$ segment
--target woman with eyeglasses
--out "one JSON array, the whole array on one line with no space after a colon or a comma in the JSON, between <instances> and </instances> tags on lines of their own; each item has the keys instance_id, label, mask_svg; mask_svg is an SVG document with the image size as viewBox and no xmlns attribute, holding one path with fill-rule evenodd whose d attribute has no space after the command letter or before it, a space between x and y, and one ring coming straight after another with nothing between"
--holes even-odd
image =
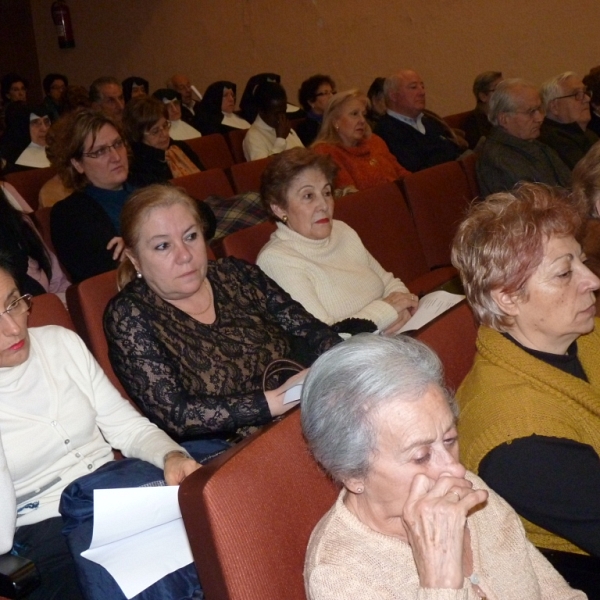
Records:
<instances>
[{"instance_id":1,"label":"woman with eyeglasses","mask_svg":"<svg viewBox=\"0 0 600 600\"><path fill-rule=\"evenodd\" d=\"M22 294L17 286L10 257L0 252L0 453L0 553L9 551L34 561L41 575L41 586L28 596L28 600L105 600L124 600L125 596L103 568L79 556L76 546L91 537L91 519L77 525L59 516L69 514L67 501L76 495L72 483L82 493L102 482L102 487L115 487L115 471L124 484L137 485L164 480L167 485L177 485L200 466L186 450L142 416L117 392L78 336L64 327L50 326L28 329L27 322L32 296ZM193 564L160 580L136 598L197 598L200 591ZM130 460L114 462L113 448L118 448ZM67 538L62 534L65 523L69 529Z\"/></svg>"},{"instance_id":2,"label":"woman with eyeglasses","mask_svg":"<svg viewBox=\"0 0 600 600\"><path fill-rule=\"evenodd\" d=\"M306 113L306 119L296 126L296 132L306 148L314 142L319 132L323 119L323 115L331 97L336 93L336 87L332 78L326 75L317 74L309 78L302 83L298 93L299 102Z\"/></svg>"},{"instance_id":3,"label":"woman with eyeglasses","mask_svg":"<svg viewBox=\"0 0 600 600\"><path fill-rule=\"evenodd\" d=\"M196 173L205 169L198 157L184 141L174 141L169 135L171 126L165 104L153 97L146 97L129 103L125 109L123 121L124 129L131 146L133 157L130 164L129 180L133 185L142 186L154 183L164 183L173 178Z\"/></svg>"},{"instance_id":4,"label":"woman with eyeglasses","mask_svg":"<svg viewBox=\"0 0 600 600\"><path fill-rule=\"evenodd\" d=\"M123 247L120 235L120 214L125 201L134 188L127 180L129 170L127 148L120 126L101 113L90 109L85 109L68 116L51 142L52 165L56 168L65 187L75 190L70 196L54 205L51 214L51 236L59 260L71 276L73 284L93 276L114 269L118 266Z\"/></svg>"}]
</instances>

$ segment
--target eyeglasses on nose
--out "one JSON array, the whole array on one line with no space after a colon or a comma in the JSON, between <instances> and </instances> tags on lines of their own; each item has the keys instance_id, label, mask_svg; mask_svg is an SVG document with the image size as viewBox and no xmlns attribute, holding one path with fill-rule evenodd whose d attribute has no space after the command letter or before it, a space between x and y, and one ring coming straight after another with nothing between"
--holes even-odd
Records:
<instances>
[{"instance_id":1,"label":"eyeglasses on nose","mask_svg":"<svg viewBox=\"0 0 600 600\"><path fill-rule=\"evenodd\" d=\"M124 147L125 143L121 138L111 145L107 145L100 148L94 151L85 153L87 152L82 153L82 156L88 157L94 159L100 158L108 155L111 149L117 151Z\"/></svg>"},{"instance_id":2,"label":"eyeglasses on nose","mask_svg":"<svg viewBox=\"0 0 600 600\"><path fill-rule=\"evenodd\" d=\"M32 295L30 294L26 294L13 301L8 305L4 311L0 312L0 319L5 315L9 315L14 318L21 315L26 312L31 308L32 302L31 303Z\"/></svg>"}]
</instances>

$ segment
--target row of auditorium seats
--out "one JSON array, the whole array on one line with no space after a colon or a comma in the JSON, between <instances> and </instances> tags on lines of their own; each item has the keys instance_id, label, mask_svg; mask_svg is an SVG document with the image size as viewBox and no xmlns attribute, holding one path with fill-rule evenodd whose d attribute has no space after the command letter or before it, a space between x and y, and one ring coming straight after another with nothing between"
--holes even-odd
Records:
<instances>
[{"instance_id":1,"label":"row of auditorium seats","mask_svg":"<svg viewBox=\"0 0 600 600\"><path fill-rule=\"evenodd\" d=\"M302 575L305 549L312 529L334 502L338 489L319 469L310 457L300 431L299 412L296 408L286 418L265 428L228 451L186 479L180 487L179 500L186 529L207 600L305 600ZM79 331L112 381L116 380L106 356L106 341L100 325L105 304L116 291L115 272L110 272L72 287L67 295L73 321L58 298L52 294L35 297L29 326L57 324ZM448 386L456 388L469 370L475 353L476 326L469 306L462 302L418 332L416 337L429 344L440 356L444 365Z\"/></svg>"}]
</instances>

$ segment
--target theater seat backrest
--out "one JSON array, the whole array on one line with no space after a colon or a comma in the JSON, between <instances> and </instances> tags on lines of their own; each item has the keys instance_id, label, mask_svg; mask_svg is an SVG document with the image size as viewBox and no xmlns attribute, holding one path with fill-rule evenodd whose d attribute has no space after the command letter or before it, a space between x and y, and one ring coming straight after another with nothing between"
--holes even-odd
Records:
<instances>
[{"instance_id":1,"label":"theater seat backrest","mask_svg":"<svg viewBox=\"0 0 600 600\"><path fill-rule=\"evenodd\" d=\"M315 525L335 501L339 490L320 470L309 454L301 433L299 408L287 417L218 457L183 481L179 491L179 501L195 562L207 600L305 600L303 577L304 558L309 537Z\"/></svg>"}]
</instances>

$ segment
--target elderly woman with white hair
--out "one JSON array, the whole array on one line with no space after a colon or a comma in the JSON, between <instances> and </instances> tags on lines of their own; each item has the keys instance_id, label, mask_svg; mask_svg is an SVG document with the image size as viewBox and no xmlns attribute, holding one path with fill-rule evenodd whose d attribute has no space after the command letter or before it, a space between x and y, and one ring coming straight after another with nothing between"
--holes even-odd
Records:
<instances>
[{"instance_id":1,"label":"elderly woman with white hair","mask_svg":"<svg viewBox=\"0 0 600 600\"><path fill-rule=\"evenodd\" d=\"M407 337L385 338L363 334L340 344L316 360L306 380L302 398L302 427L310 448L317 461L342 487L338 500L313 531L307 551L304 576L308 600L332 600L354 598L363 600L402 599L453 599L500 598L504 600L541 599L550 600L585 598L585 594L572 590L527 539L516 513L475 475L467 471L459 461L455 403L443 384L442 363L426 345Z\"/></svg>"},{"instance_id":2,"label":"elderly woman with white hair","mask_svg":"<svg viewBox=\"0 0 600 600\"><path fill-rule=\"evenodd\" d=\"M404 177L410 173L397 160L380 137L372 133L366 117L370 103L367 97L357 90L353 89L335 94L329 102L324 113L320 133L310 149L319 154L326 154L331 156L339 168L335 183L335 189L362 190Z\"/></svg>"},{"instance_id":3,"label":"elderly woman with white hair","mask_svg":"<svg viewBox=\"0 0 600 600\"><path fill-rule=\"evenodd\" d=\"M521 181L545 183L549 185L568 187L570 183L570 170L553 149L539 141L540 130L544 117L544 110L538 88L528 81L521 79L505 79L497 85L489 103L488 117L493 127L491 134L480 147L479 158L476 165L478 181L482 196L511 189Z\"/></svg>"},{"instance_id":4,"label":"elderly woman with white hair","mask_svg":"<svg viewBox=\"0 0 600 600\"><path fill-rule=\"evenodd\" d=\"M540 141L554 149L565 164L572 170L580 159L582 159L599 138L593 131L586 129L591 119L590 104L592 92L587 89L580 76L570 70L548 80L542 85L541 94L546 115L541 127Z\"/></svg>"}]
</instances>

